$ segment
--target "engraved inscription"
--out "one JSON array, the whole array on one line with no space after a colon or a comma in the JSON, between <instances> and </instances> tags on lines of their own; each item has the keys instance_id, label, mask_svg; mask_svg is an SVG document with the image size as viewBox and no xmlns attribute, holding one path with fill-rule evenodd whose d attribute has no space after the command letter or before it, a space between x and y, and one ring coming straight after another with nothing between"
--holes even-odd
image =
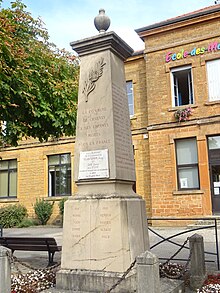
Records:
<instances>
[{"instance_id":1,"label":"engraved inscription","mask_svg":"<svg viewBox=\"0 0 220 293\"><path fill-rule=\"evenodd\" d=\"M134 170L134 162L133 158L132 145L130 131L130 120L128 119L129 115L129 111L127 105L126 106L127 100L126 93L120 88L117 85L113 84L113 97L114 117L115 135L116 141L115 139L116 147L116 161L117 167L126 170Z\"/></svg>"},{"instance_id":2,"label":"engraved inscription","mask_svg":"<svg viewBox=\"0 0 220 293\"><path fill-rule=\"evenodd\" d=\"M71 226L73 241L75 241L75 242L79 240L80 240L81 236L81 219L80 208L76 207L73 210L73 212Z\"/></svg>"},{"instance_id":3,"label":"engraved inscription","mask_svg":"<svg viewBox=\"0 0 220 293\"><path fill-rule=\"evenodd\" d=\"M83 123L80 125L79 130L87 138L86 142L85 139L83 142L79 141L79 146L87 147L96 146L103 146L107 147L111 142L112 141L108 138L104 138L103 135L104 133L108 133L110 126L107 119L108 109L105 107L96 108L84 110L83 110L81 114L83 118L82 119Z\"/></svg>"},{"instance_id":4,"label":"engraved inscription","mask_svg":"<svg viewBox=\"0 0 220 293\"><path fill-rule=\"evenodd\" d=\"M112 225L111 217L112 219L112 213L110 211L108 206L103 206L100 215L100 221L101 229L100 227L101 234L101 238L106 240L110 239L112 229L111 225Z\"/></svg>"},{"instance_id":5,"label":"engraved inscription","mask_svg":"<svg viewBox=\"0 0 220 293\"><path fill-rule=\"evenodd\" d=\"M80 152L79 171L78 179L83 179L104 178L109 178L109 174L108 153L108 149L103 149L105 150L98 150L92 151Z\"/></svg>"}]
</instances>

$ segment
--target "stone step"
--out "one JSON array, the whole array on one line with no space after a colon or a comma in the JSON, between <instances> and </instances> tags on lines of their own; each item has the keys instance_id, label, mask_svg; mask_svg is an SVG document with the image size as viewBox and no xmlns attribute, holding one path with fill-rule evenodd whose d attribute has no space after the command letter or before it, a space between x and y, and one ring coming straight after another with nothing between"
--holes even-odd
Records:
<instances>
[{"instance_id":1,"label":"stone step","mask_svg":"<svg viewBox=\"0 0 220 293\"><path fill-rule=\"evenodd\" d=\"M185 286L184 281L180 280L164 278L161 278L161 293L181 293L185 292Z\"/></svg>"},{"instance_id":2,"label":"stone step","mask_svg":"<svg viewBox=\"0 0 220 293\"><path fill-rule=\"evenodd\" d=\"M165 278L161 278L161 293L181 293L185 292L185 290L184 281L180 280L171 279ZM49 289L42 292L45 293L84 293L88 293L90 292L80 291L64 290L60 290L53 288L51 289ZM105 293L103 292L93 292L96 293ZM130 292L122 292L125 293L132 293ZM114 293L114 291L111 292ZM189 290L188 292L190 292Z\"/></svg>"}]
</instances>

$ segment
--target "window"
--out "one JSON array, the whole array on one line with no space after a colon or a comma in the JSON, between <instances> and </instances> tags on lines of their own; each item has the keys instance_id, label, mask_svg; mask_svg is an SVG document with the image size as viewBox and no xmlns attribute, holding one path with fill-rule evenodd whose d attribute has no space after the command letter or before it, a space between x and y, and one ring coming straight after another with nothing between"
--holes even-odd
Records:
<instances>
[{"instance_id":1,"label":"window","mask_svg":"<svg viewBox=\"0 0 220 293\"><path fill-rule=\"evenodd\" d=\"M8 161L2 160L4 161L0 161L0 197L16 197L17 195L17 160L6 160Z\"/></svg>"},{"instance_id":2,"label":"window","mask_svg":"<svg viewBox=\"0 0 220 293\"><path fill-rule=\"evenodd\" d=\"M6 121L2 121L0 124L1 128L1 132L4 137L6 135L6 131L7 123Z\"/></svg>"},{"instance_id":3,"label":"window","mask_svg":"<svg viewBox=\"0 0 220 293\"><path fill-rule=\"evenodd\" d=\"M198 164L197 145L196 140L195 138L191 138L189 139L182 139L176 140L176 150L177 168L178 184L178 188L179 190L190 189L199 189L199 181Z\"/></svg>"},{"instance_id":4,"label":"window","mask_svg":"<svg viewBox=\"0 0 220 293\"><path fill-rule=\"evenodd\" d=\"M220 149L220 136L211 136L213 137L208 137L208 145L210 150Z\"/></svg>"},{"instance_id":5,"label":"window","mask_svg":"<svg viewBox=\"0 0 220 293\"><path fill-rule=\"evenodd\" d=\"M71 193L71 163L70 154L61 154L59 155L52 155L48 157L48 161L49 181L49 196L61 196L70 195Z\"/></svg>"},{"instance_id":6,"label":"window","mask_svg":"<svg viewBox=\"0 0 220 293\"><path fill-rule=\"evenodd\" d=\"M193 92L192 75L191 71L191 67L180 67L171 70L171 80L172 90L173 102L173 106L180 106L184 105L193 104L194 103Z\"/></svg>"},{"instance_id":7,"label":"window","mask_svg":"<svg viewBox=\"0 0 220 293\"><path fill-rule=\"evenodd\" d=\"M209 101L213 101L220 100L220 59L215 60L209 61L206 64L207 72L208 90L209 97Z\"/></svg>"},{"instance_id":8,"label":"window","mask_svg":"<svg viewBox=\"0 0 220 293\"><path fill-rule=\"evenodd\" d=\"M133 85L132 81L127 81L126 84L127 95L128 99L129 111L130 116L133 116L134 114L134 102L133 89Z\"/></svg>"}]
</instances>

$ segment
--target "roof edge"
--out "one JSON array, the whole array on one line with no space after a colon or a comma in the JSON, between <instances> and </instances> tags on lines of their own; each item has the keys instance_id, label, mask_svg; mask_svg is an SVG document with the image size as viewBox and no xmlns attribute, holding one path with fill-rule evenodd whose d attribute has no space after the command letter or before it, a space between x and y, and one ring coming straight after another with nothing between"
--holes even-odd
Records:
<instances>
[{"instance_id":1,"label":"roof edge","mask_svg":"<svg viewBox=\"0 0 220 293\"><path fill-rule=\"evenodd\" d=\"M181 16L163 21L150 25L137 29L134 30L136 31L134 32L139 33L153 29L162 27L166 26L187 20L198 17L214 13L220 11L220 5L218 5L218 7L210 9L211 10L199 11L194 13L186 14L185 14Z\"/></svg>"}]
</instances>

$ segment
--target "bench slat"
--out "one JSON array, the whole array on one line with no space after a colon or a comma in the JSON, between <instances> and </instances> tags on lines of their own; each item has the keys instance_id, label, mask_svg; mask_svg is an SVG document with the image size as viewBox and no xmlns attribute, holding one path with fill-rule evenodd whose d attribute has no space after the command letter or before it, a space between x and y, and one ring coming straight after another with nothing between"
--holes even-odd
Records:
<instances>
[{"instance_id":1,"label":"bench slat","mask_svg":"<svg viewBox=\"0 0 220 293\"><path fill-rule=\"evenodd\" d=\"M14 251L16 250L27 251L47 251L54 252L59 251L62 249L59 247L50 247L48 251L48 248L45 246L39 246L41 245L37 246L33 245L34 246L20 245L14 244L11 244L7 245L7 247Z\"/></svg>"}]
</instances>

